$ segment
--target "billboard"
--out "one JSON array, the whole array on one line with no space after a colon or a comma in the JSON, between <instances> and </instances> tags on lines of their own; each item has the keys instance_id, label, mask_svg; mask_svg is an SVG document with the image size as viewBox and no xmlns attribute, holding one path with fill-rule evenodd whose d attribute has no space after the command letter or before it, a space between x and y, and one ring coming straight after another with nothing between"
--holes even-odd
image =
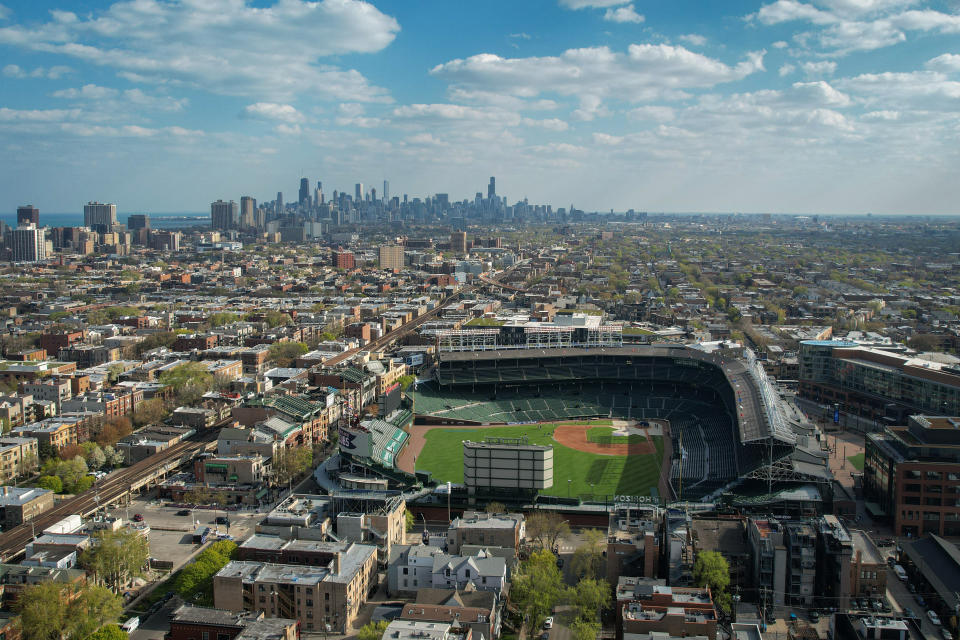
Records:
<instances>
[{"instance_id":1,"label":"billboard","mask_svg":"<svg viewBox=\"0 0 960 640\"><path fill-rule=\"evenodd\" d=\"M368 431L349 428L342 424L339 428L339 447L341 451L355 456L369 458L372 453L372 440L371 435Z\"/></svg>"}]
</instances>

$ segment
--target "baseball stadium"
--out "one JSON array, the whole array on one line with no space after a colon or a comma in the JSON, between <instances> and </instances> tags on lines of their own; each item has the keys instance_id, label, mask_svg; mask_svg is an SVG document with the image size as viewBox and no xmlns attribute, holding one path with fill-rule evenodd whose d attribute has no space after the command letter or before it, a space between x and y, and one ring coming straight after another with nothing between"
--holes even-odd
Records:
<instances>
[{"instance_id":1,"label":"baseball stadium","mask_svg":"<svg viewBox=\"0 0 960 640\"><path fill-rule=\"evenodd\" d=\"M439 337L438 362L429 381L421 381L412 393L416 416L408 445L398 457L397 467L407 472L429 473L438 482L460 483L464 476L464 443L518 437L531 444L553 446L553 484L540 494L591 500L609 500L611 495L649 496L667 501L710 499L752 481L771 487L773 482L825 482L824 463L803 446L803 439L759 363L744 349L700 348L674 344L623 345L619 326L605 327L588 317L584 327L529 322L495 328L449 331Z\"/></svg>"}]
</instances>

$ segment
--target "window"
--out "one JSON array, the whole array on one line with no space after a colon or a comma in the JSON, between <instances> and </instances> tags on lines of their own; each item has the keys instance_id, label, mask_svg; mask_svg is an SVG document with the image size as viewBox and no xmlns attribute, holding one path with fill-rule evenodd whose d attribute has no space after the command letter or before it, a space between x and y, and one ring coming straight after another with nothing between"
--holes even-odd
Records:
<instances>
[{"instance_id":1,"label":"window","mask_svg":"<svg viewBox=\"0 0 960 640\"><path fill-rule=\"evenodd\" d=\"M312 607L313 605L313 600L311 599L307 599L306 602L307 606Z\"/></svg>"},{"instance_id":2,"label":"window","mask_svg":"<svg viewBox=\"0 0 960 640\"><path fill-rule=\"evenodd\" d=\"M327 601L329 601L330 597L329 591L324 594L325 597L323 598ZM309 594L309 589L308 592Z\"/></svg>"},{"instance_id":3,"label":"window","mask_svg":"<svg viewBox=\"0 0 960 640\"><path fill-rule=\"evenodd\" d=\"M403 570L403 575L408 575L409 573L409 571L407 567L404 567Z\"/></svg>"},{"instance_id":4,"label":"window","mask_svg":"<svg viewBox=\"0 0 960 640\"><path fill-rule=\"evenodd\" d=\"M259 598L259 602L262 603L264 603L266 599L265 598L264 596L260 596Z\"/></svg>"},{"instance_id":5,"label":"window","mask_svg":"<svg viewBox=\"0 0 960 640\"><path fill-rule=\"evenodd\" d=\"M201 640L209 640L209 632L207 631L202 631L201 634Z\"/></svg>"},{"instance_id":6,"label":"window","mask_svg":"<svg viewBox=\"0 0 960 640\"><path fill-rule=\"evenodd\" d=\"M217 636L217 640L231 640L231 638L229 634L218 633Z\"/></svg>"}]
</instances>

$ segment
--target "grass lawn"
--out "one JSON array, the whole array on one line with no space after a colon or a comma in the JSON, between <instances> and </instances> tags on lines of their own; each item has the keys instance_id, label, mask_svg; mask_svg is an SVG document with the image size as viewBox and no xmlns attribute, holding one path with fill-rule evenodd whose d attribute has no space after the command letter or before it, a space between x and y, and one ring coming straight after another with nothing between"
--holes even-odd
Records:
<instances>
[{"instance_id":1,"label":"grass lawn","mask_svg":"<svg viewBox=\"0 0 960 640\"><path fill-rule=\"evenodd\" d=\"M862 471L864 467L865 455L864 453L860 453L855 455L847 457L847 459L858 471Z\"/></svg>"},{"instance_id":2,"label":"grass lawn","mask_svg":"<svg viewBox=\"0 0 960 640\"><path fill-rule=\"evenodd\" d=\"M662 437L653 437L657 454L626 456L606 456L578 451L558 444L552 438L554 424L499 427L472 429L433 429L425 434L426 445L417 457L416 468L420 471L430 471L438 482L463 483L463 461L462 440L482 441L486 437L518 438L526 435L531 444L554 446L554 486L542 493L561 497L572 496L601 496L619 494L649 496L651 488L657 487L663 450ZM610 427L600 427L610 434Z\"/></svg>"}]
</instances>

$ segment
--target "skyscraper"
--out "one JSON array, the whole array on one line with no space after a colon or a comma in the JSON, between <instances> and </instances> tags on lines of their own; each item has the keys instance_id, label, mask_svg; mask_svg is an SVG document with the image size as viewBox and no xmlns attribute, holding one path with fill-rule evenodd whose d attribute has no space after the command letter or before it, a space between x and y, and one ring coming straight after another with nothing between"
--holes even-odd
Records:
<instances>
[{"instance_id":1,"label":"skyscraper","mask_svg":"<svg viewBox=\"0 0 960 640\"><path fill-rule=\"evenodd\" d=\"M381 245L379 248L379 266L381 269L400 270L404 269L404 247L399 245Z\"/></svg>"},{"instance_id":2,"label":"skyscraper","mask_svg":"<svg viewBox=\"0 0 960 640\"><path fill-rule=\"evenodd\" d=\"M488 187L488 191L487 198L491 200L495 197L496 193L495 182L495 177L490 177Z\"/></svg>"},{"instance_id":3,"label":"skyscraper","mask_svg":"<svg viewBox=\"0 0 960 640\"><path fill-rule=\"evenodd\" d=\"M239 227L242 229L250 229L255 227L255 222L254 218L256 207L256 202L255 198L248 196L242 196L240 202L240 216Z\"/></svg>"},{"instance_id":4,"label":"skyscraper","mask_svg":"<svg viewBox=\"0 0 960 640\"><path fill-rule=\"evenodd\" d=\"M308 206L310 197L310 182L308 178L301 178L300 182L299 193L299 198L298 202L301 207Z\"/></svg>"},{"instance_id":5,"label":"skyscraper","mask_svg":"<svg viewBox=\"0 0 960 640\"><path fill-rule=\"evenodd\" d=\"M132 214L128 216L127 225L128 230L132 231L140 229L150 229L150 218L148 214Z\"/></svg>"},{"instance_id":6,"label":"skyscraper","mask_svg":"<svg viewBox=\"0 0 960 640\"><path fill-rule=\"evenodd\" d=\"M44 231L32 224L19 226L11 232L12 238L12 257L14 262L37 262L46 260L46 245Z\"/></svg>"},{"instance_id":7,"label":"skyscraper","mask_svg":"<svg viewBox=\"0 0 960 640\"><path fill-rule=\"evenodd\" d=\"M383 184L383 189L382 196L385 203L389 201L390 198L389 181L384 179Z\"/></svg>"},{"instance_id":8,"label":"skyscraper","mask_svg":"<svg viewBox=\"0 0 960 640\"><path fill-rule=\"evenodd\" d=\"M226 202L218 199L217 201L211 204L211 224L213 229L226 230L236 228L237 216L238 209L237 204L233 201Z\"/></svg>"},{"instance_id":9,"label":"skyscraper","mask_svg":"<svg viewBox=\"0 0 960 640\"><path fill-rule=\"evenodd\" d=\"M364 188L362 183L356 183L355 188L355 195L354 200L359 203L363 201Z\"/></svg>"},{"instance_id":10,"label":"skyscraper","mask_svg":"<svg viewBox=\"0 0 960 640\"><path fill-rule=\"evenodd\" d=\"M84 225L94 231L101 233L109 233L117 223L116 210L116 205L111 203L88 202L84 207Z\"/></svg>"},{"instance_id":11,"label":"skyscraper","mask_svg":"<svg viewBox=\"0 0 960 640\"><path fill-rule=\"evenodd\" d=\"M278 192L276 200L276 209L275 213L278 215L282 215L284 210L283 196L282 192Z\"/></svg>"},{"instance_id":12,"label":"skyscraper","mask_svg":"<svg viewBox=\"0 0 960 640\"><path fill-rule=\"evenodd\" d=\"M17 207L17 225L20 226L30 224L39 227L39 210L31 205Z\"/></svg>"},{"instance_id":13,"label":"skyscraper","mask_svg":"<svg viewBox=\"0 0 960 640\"><path fill-rule=\"evenodd\" d=\"M467 235L465 231L452 231L450 241L451 249L454 253L463 254L467 253Z\"/></svg>"}]
</instances>

